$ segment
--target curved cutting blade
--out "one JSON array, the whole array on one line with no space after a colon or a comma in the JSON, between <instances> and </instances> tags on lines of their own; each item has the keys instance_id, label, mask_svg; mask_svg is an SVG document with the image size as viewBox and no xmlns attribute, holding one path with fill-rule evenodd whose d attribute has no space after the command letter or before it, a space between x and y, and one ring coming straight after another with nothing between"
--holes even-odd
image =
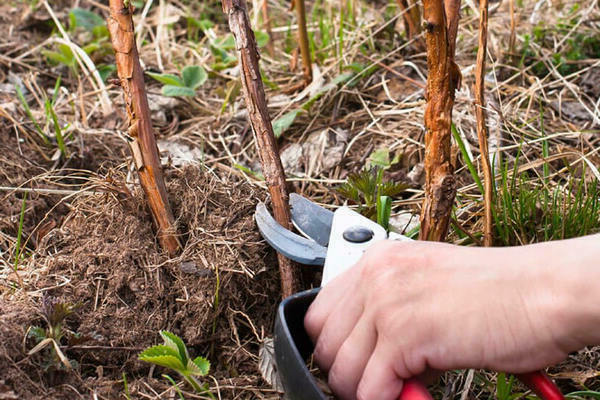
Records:
<instances>
[{"instance_id":1,"label":"curved cutting blade","mask_svg":"<svg viewBox=\"0 0 600 400\"><path fill-rule=\"evenodd\" d=\"M329 242L334 213L297 194L291 193L290 198L292 221L295 227L302 233L315 241L322 246L327 246Z\"/></svg>"},{"instance_id":2,"label":"curved cutting blade","mask_svg":"<svg viewBox=\"0 0 600 400\"><path fill-rule=\"evenodd\" d=\"M290 231L282 226L271 216L264 203L261 202L257 204L255 217L260 233L267 242L280 253L289 258L302 264L315 265L324 265L328 248L322 246L316 242L302 237Z\"/></svg>"}]
</instances>

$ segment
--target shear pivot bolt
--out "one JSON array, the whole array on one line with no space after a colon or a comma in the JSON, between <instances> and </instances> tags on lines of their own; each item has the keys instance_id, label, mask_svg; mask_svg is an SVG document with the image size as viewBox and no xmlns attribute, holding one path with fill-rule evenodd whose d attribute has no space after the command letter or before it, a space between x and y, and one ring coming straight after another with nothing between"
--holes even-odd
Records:
<instances>
[{"instance_id":1,"label":"shear pivot bolt","mask_svg":"<svg viewBox=\"0 0 600 400\"><path fill-rule=\"evenodd\" d=\"M360 226L354 226L346 229L343 233L343 238L347 241L353 243L363 243L368 241L372 239L374 235L373 231L371 229Z\"/></svg>"}]
</instances>

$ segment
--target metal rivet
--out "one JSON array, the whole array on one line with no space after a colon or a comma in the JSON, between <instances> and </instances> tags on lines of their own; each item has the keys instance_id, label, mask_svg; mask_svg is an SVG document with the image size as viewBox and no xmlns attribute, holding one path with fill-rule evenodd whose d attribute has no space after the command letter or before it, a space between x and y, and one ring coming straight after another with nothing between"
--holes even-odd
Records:
<instances>
[{"instance_id":1,"label":"metal rivet","mask_svg":"<svg viewBox=\"0 0 600 400\"><path fill-rule=\"evenodd\" d=\"M353 243L363 243L368 241L372 239L374 235L373 231L371 229L360 226L354 226L346 229L343 233L343 238L347 241Z\"/></svg>"}]
</instances>

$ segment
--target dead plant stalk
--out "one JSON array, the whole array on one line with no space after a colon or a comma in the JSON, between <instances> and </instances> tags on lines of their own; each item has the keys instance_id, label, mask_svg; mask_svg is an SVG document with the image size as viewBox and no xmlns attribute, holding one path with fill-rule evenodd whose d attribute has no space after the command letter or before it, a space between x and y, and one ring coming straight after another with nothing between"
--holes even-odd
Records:
<instances>
[{"instance_id":1,"label":"dead plant stalk","mask_svg":"<svg viewBox=\"0 0 600 400\"><path fill-rule=\"evenodd\" d=\"M293 6L295 7L298 21L298 31L300 51L302 59L304 84L306 86L311 83L313 78L312 73L312 65L307 28L306 16L305 1L303 0L293 0Z\"/></svg>"},{"instance_id":2,"label":"dead plant stalk","mask_svg":"<svg viewBox=\"0 0 600 400\"><path fill-rule=\"evenodd\" d=\"M458 10L460 6L460 0L447 0L446 9L450 11L450 17L447 21L442 0L423 0L424 10L423 15L425 22L428 72L427 87L427 103L425 113L425 169L426 173L425 190L425 198L422 206L420 240L443 241L447 233L456 190L456 181L454 175L454 167L451 161L451 128L455 89L460 85L460 72L453 60L456 36L451 29L458 24Z\"/></svg>"},{"instance_id":3,"label":"dead plant stalk","mask_svg":"<svg viewBox=\"0 0 600 400\"><path fill-rule=\"evenodd\" d=\"M477 132L480 150L481 161L484 177L484 237L483 242L486 247L492 245L492 203L493 199L492 182L492 178L488 147L488 132L486 122L486 114L484 106L485 102L485 82L484 78L485 72L485 61L487 45L488 9L488 0L480 0L479 41L477 56L476 67L475 100L475 111L477 123Z\"/></svg>"},{"instance_id":4,"label":"dead plant stalk","mask_svg":"<svg viewBox=\"0 0 600 400\"><path fill-rule=\"evenodd\" d=\"M289 206L289 197L286 185L285 175L279 154L269 114L263 85L259 67L259 55L254 33L251 28L246 6L245 0L222 0L223 11L228 15L229 25L235 39L241 73L241 77L249 117L256 140L263 173L271 196L275 219L286 228L291 229L291 216ZM279 254L278 255L279 266L281 278L282 296L287 297L300 289L299 271L295 264L290 260Z\"/></svg>"},{"instance_id":5,"label":"dead plant stalk","mask_svg":"<svg viewBox=\"0 0 600 400\"><path fill-rule=\"evenodd\" d=\"M128 130L130 147L142 187L145 193L152 216L158 231L158 238L161 245L171 256L176 255L181 247L174 224L174 220L169 204L157 147L152 126L149 107L145 89L143 73L140 64L134 34L134 27L132 18L133 10L132 4L126 7L123 0L109 0L110 14L107 20L107 24L115 54L118 75L124 95L129 126Z\"/></svg>"}]
</instances>

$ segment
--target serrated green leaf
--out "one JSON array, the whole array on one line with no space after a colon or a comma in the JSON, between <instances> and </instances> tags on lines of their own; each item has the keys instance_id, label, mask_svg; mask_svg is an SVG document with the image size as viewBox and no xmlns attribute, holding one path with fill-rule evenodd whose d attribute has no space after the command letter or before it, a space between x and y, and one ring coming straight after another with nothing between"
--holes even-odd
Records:
<instances>
[{"instance_id":1,"label":"serrated green leaf","mask_svg":"<svg viewBox=\"0 0 600 400\"><path fill-rule=\"evenodd\" d=\"M182 96L193 97L195 96L195 90L191 88L170 85L166 85L162 87L161 93L166 96L178 97Z\"/></svg>"},{"instance_id":2,"label":"serrated green leaf","mask_svg":"<svg viewBox=\"0 0 600 400\"><path fill-rule=\"evenodd\" d=\"M295 119L299 113L303 112L303 109L295 109L283 115L279 118L274 121L272 125L273 127L275 137L278 138L292 125Z\"/></svg>"},{"instance_id":3,"label":"serrated green leaf","mask_svg":"<svg viewBox=\"0 0 600 400\"><path fill-rule=\"evenodd\" d=\"M148 362L175 370L175 371L180 372L184 371L185 369L180 359L174 356L168 355L158 356L140 358L140 360Z\"/></svg>"},{"instance_id":4,"label":"serrated green leaf","mask_svg":"<svg viewBox=\"0 0 600 400\"><path fill-rule=\"evenodd\" d=\"M46 338L46 331L42 328L38 326L32 326L27 333L28 338L31 338L35 340L36 344L37 344Z\"/></svg>"},{"instance_id":5,"label":"serrated green leaf","mask_svg":"<svg viewBox=\"0 0 600 400\"><path fill-rule=\"evenodd\" d=\"M197 376L204 376L208 374L210 369L210 362L205 358L200 356L188 361L188 370L190 375Z\"/></svg>"},{"instance_id":6,"label":"serrated green leaf","mask_svg":"<svg viewBox=\"0 0 600 400\"><path fill-rule=\"evenodd\" d=\"M138 355L139 360L145 360L145 358L149 358L168 355L178 358L179 354L178 349L171 348L165 345L156 345L146 349Z\"/></svg>"},{"instance_id":7,"label":"serrated green leaf","mask_svg":"<svg viewBox=\"0 0 600 400\"><path fill-rule=\"evenodd\" d=\"M172 348L178 352L181 360L185 366L188 362L188 358L189 358L188 354L187 349L183 341L176 335L166 330L162 330L159 332L164 341L166 346Z\"/></svg>"},{"instance_id":8,"label":"serrated green leaf","mask_svg":"<svg viewBox=\"0 0 600 400\"><path fill-rule=\"evenodd\" d=\"M182 74L183 81L185 85L189 88L196 89L206 82L208 75L206 71L203 67L199 66L188 66L183 69Z\"/></svg>"},{"instance_id":9,"label":"serrated green leaf","mask_svg":"<svg viewBox=\"0 0 600 400\"><path fill-rule=\"evenodd\" d=\"M93 12L80 8L74 8L69 12L70 20L74 22L75 26L78 26L90 31L98 26L102 26L105 24L105 20L101 17Z\"/></svg>"},{"instance_id":10,"label":"serrated green leaf","mask_svg":"<svg viewBox=\"0 0 600 400\"><path fill-rule=\"evenodd\" d=\"M185 87L185 85L181 78L175 75L171 74L162 74L150 72L146 72L147 75L161 83L165 84L166 85L170 85L180 87Z\"/></svg>"}]
</instances>

